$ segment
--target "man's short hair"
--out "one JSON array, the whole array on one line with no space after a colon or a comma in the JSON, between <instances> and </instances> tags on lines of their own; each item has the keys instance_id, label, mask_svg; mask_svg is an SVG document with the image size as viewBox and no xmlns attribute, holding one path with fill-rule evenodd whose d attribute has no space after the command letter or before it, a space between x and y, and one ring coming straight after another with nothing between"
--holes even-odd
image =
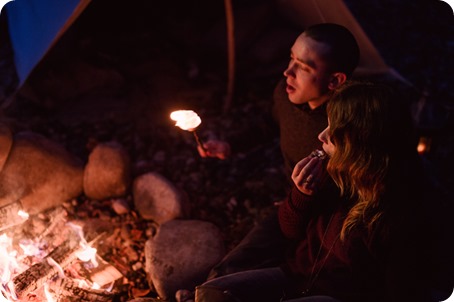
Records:
<instances>
[{"instance_id":1,"label":"man's short hair","mask_svg":"<svg viewBox=\"0 0 454 302\"><path fill-rule=\"evenodd\" d=\"M351 76L359 61L360 51L356 40L352 33L345 27L341 25L332 23L322 23L320 24L312 25L305 30L303 34L317 41L330 46L330 51L323 56L328 62L333 72L343 72L349 77Z\"/></svg>"}]
</instances>

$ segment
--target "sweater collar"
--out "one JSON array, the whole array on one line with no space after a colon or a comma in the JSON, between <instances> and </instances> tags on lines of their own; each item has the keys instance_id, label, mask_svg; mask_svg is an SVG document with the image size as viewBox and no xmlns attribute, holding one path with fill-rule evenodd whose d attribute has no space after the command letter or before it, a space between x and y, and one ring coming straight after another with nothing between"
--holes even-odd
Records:
<instances>
[{"instance_id":1,"label":"sweater collar","mask_svg":"<svg viewBox=\"0 0 454 302\"><path fill-rule=\"evenodd\" d=\"M314 109L311 109L309 105L306 103L295 105L297 108L305 112L312 114L321 114L326 115L326 112L327 102L326 102Z\"/></svg>"}]
</instances>

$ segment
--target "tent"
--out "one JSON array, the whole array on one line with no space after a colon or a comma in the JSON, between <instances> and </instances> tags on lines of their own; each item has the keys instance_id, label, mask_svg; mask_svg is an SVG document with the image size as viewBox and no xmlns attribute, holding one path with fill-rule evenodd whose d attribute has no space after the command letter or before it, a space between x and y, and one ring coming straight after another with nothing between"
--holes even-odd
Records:
<instances>
[{"instance_id":1,"label":"tent","mask_svg":"<svg viewBox=\"0 0 454 302\"><path fill-rule=\"evenodd\" d=\"M356 38L360 47L361 56L359 65L355 72L357 75L365 75L386 73L391 71L390 67L384 61L380 54L353 15L343 1L321 0L311 0L307 1L291 0L278 0L279 4L284 15L303 28L307 27L313 24L329 22L340 24L348 28Z\"/></svg>"},{"instance_id":2,"label":"tent","mask_svg":"<svg viewBox=\"0 0 454 302\"><path fill-rule=\"evenodd\" d=\"M91 0L68 0L64 1L54 0L16 0L6 4L7 17L11 43L14 54L14 62L19 80L19 87L24 83L33 70L46 54L80 15L89 4ZM361 52L360 66L356 69L356 74L365 75L391 73L402 79L394 70L387 65L364 31L346 6L342 1L320 0L301 1L297 0L276 0L277 4L283 14L303 28L312 24L324 22L332 22L341 24L349 28L356 37L359 43ZM229 52L234 51L233 47L229 47ZM232 6L226 6L226 10L230 10ZM231 0L225 0L226 4Z\"/></svg>"},{"instance_id":3,"label":"tent","mask_svg":"<svg viewBox=\"0 0 454 302\"><path fill-rule=\"evenodd\" d=\"M90 2L90 0L67 0L63 1L55 0L16 0L6 4L9 32L14 54L15 65L20 84L24 83L32 70L77 18Z\"/></svg>"}]
</instances>

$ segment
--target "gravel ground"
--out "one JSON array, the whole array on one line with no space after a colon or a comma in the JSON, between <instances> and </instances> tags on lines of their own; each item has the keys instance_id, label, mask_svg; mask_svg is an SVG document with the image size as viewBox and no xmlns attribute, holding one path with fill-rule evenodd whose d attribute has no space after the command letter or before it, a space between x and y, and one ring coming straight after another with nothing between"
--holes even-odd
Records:
<instances>
[{"instance_id":1,"label":"gravel ground","mask_svg":"<svg viewBox=\"0 0 454 302\"><path fill-rule=\"evenodd\" d=\"M73 153L85 160L97 142L117 140L129 150L136 176L149 170L160 172L187 193L192 203L192 217L213 222L223 230L227 247L233 247L255 223L273 207L273 202L285 197L286 185L278 144L278 136L271 125L270 108L272 90L286 65L289 47L300 30L268 7L269 1L234 1L237 45L236 88L232 106L227 113L221 111L225 101L226 79L225 38L222 1L170 2L138 1L128 6L119 1L96 0L40 64L9 106L3 109L2 115L15 131L31 129L62 143ZM453 150L453 92L450 88L452 79L453 15L441 1L389 1L348 0L347 4L388 64L393 67L414 86L404 88L413 92L415 106L424 104L421 114L415 114L421 133L432 138L432 151L425 157L443 186L453 188ZM229 160L202 159L197 155L195 140L191 134L174 127L168 115L174 109L193 109L202 117L203 123L197 131L203 140L211 136L226 138L249 132L252 124L258 126L262 133ZM2 70L2 84L15 82ZM426 103L418 101L423 93ZM3 89L3 95L11 92Z\"/></svg>"}]
</instances>

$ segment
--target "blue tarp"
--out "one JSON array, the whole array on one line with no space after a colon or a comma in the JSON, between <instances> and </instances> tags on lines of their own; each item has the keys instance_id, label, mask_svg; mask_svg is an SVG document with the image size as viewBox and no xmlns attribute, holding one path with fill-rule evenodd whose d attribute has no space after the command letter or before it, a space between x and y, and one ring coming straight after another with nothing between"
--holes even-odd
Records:
<instances>
[{"instance_id":1,"label":"blue tarp","mask_svg":"<svg viewBox=\"0 0 454 302\"><path fill-rule=\"evenodd\" d=\"M62 30L68 26L68 21L74 21L74 14L80 10L80 4L88 1L80 0L16 0L6 4L3 11L6 9L11 42L14 53L14 58L17 74L21 85L50 48L58 37L62 34Z\"/></svg>"}]
</instances>

